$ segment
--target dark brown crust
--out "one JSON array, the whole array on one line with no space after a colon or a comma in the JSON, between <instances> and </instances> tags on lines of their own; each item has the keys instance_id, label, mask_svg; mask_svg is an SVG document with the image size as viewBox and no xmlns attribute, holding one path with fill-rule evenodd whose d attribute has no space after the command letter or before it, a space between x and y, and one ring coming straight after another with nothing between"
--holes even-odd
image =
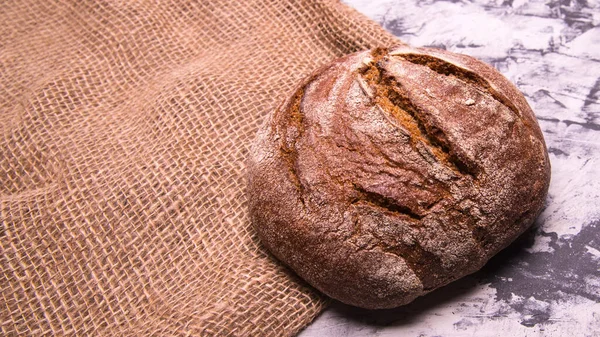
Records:
<instances>
[{"instance_id":1,"label":"dark brown crust","mask_svg":"<svg viewBox=\"0 0 600 337\"><path fill-rule=\"evenodd\" d=\"M317 71L299 86L290 97L270 118L259 132L248 166L248 194L251 219L264 245L276 256L319 290L343 302L367 308L389 308L404 304L423 294L477 270L490 258L530 226L542 207L549 184L550 168L543 138L532 111L516 88L491 67L469 57L431 49L417 49L403 46L391 50L380 49L348 55Z\"/></svg>"}]
</instances>

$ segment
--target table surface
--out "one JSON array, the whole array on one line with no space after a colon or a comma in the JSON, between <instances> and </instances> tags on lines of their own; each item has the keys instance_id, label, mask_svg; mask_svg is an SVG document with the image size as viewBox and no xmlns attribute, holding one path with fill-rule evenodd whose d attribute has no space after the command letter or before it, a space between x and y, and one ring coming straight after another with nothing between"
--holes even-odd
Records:
<instances>
[{"instance_id":1,"label":"table surface","mask_svg":"<svg viewBox=\"0 0 600 337\"><path fill-rule=\"evenodd\" d=\"M552 168L552 178L546 207L532 228L507 249L492 259L482 270L416 300L411 304L392 310L368 311L335 303L301 333L301 337L334 336L600 336L600 200L600 0L363 0L345 0L348 4L377 22L402 40L414 46L432 46L476 57L494 66L520 88L536 113L548 147Z\"/></svg>"}]
</instances>

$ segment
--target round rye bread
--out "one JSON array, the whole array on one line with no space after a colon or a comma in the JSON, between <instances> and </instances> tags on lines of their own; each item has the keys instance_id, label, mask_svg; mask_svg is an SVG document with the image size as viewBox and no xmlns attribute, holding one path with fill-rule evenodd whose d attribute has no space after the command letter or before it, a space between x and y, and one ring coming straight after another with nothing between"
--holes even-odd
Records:
<instances>
[{"instance_id":1,"label":"round rye bread","mask_svg":"<svg viewBox=\"0 0 600 337\"><path fill-rule=\"evenodd\" d=\"M542 208L550 181L550 165L543 137L534 115L522 94L495 69L473 58L440 50L403 47L387 49L379 48L345 56L318 70L301 83L286 101L271 114L259 131L248 161L248 196L251 221L266 248L309 283L324 293L344 303L371 309L396 307L477 270L530 226Z\"/></svg>"}]
</instances>

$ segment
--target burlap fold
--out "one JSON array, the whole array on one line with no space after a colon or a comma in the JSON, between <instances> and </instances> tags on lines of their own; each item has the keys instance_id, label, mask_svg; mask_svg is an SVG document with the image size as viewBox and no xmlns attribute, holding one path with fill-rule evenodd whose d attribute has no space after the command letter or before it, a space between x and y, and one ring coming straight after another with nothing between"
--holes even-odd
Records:
<instances>
[{"instance_id":1,"label":"burlap fold","mask_svg":"<svg viewBox=\"0 0 600 337\"><path fill-rule=\"evenodd\" d=\"M323 63L349 52L396 42L391 35L346 6L331 0L309 1L276 0L270 1L203 1L199 2L101 1L93 2L5 1L0 4L0 243L2 254L0 321L3 336L26 335L281 336L295 334L323 308L323 299L275 262L260 246L250 226L246 210L244 164L254 133L266 114L283 99L298 80Z\"/></svg>"}]
</instances>

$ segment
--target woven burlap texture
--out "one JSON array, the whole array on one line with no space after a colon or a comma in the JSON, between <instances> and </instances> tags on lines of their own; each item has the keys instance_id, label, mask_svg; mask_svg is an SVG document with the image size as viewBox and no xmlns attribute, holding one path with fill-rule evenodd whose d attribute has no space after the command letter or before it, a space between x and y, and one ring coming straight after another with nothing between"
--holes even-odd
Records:
<instances>
[{"instance_id":1,"label":"woven burlap texture","mask_svg":"<svg viewBox=\"0 0 600 337\"><path fill-rule=\"evenodd\" d=\"M0 173L1 325L3 335L259 336L294 335L320 312L325 300L267 254L255 236L247 216L245 190L245 159L257 128L271 110L281 102L298 81L320 65L342 55L375 46L394 44L392 35L337 1L233 1L188 2L112 1L85 2L23 1L0 3Z\"/></svg>"}]
</instances>

